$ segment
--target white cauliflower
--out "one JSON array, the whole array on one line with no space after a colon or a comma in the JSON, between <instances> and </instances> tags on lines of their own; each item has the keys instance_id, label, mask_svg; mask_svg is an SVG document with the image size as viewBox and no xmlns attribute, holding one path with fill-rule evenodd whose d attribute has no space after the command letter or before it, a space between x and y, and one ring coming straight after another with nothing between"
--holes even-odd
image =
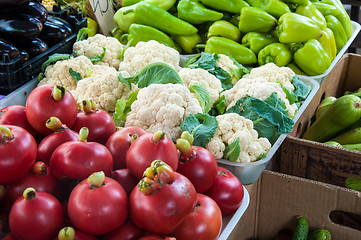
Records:
<instances>
[{"instance_id":1,"label":"white cauliflower","mask_svg":"<svg viewBox=\"0 0 361 240\"><path fill-rule=\"evenodd\" d=\"M217 129L215 133L210 140L206 145L206 148L218 159L222 158L224 151L228 145L234 142L239 137L240 150L240 154L236 162L246 163L255 161L259 159L263 154L267 154L271 147L270 141L266 138L258 138L258 134L256 130L253 129L253 122L235 113L228 113L221 115L217 116L218 125Z\"/></svg>"},{"instance_id":2,"label":"white cauliflower","mask_svg":"<svg viewBox=\"0 0 361 240\"><path fill-rule=\"evenodd\" d=\"M246 75L242 76L245 78L253 78L262 77L266 79L267 81L272 82L279 82L284 86L291 90L295 90L294 86L292 83L292 79L295 75L294 71L291 68L287 67L279 67L275 64L271 62L256 68L251 69L250 73Z\"/></svg>"},{"instance_id":3,"label":"white cauliflower","mask_svg":"<svg viewBox=\"0 0 361 240\"><path fill-rule=\"evenodd\" d=\"M234 69L238 69L238 67L234 64L233 60L226 55L222 54L218 54L219 57L216 62L216 66L220 67L226 71L231 75L232 79L232 84L235 85L239 79L238 78L237 76L233 74L230 70L231 68Z\"/></svg>"},{"instance_id":4,"label":"white cauliflower","mask_svg":"<svg viewBox=\"0 0 361 240\"><path fill-rule=\"evenodd\" d=\"M37 84L39 85L48 84L61 85L65 86L67 90L71 91L76 89L77 81L69 72L70 67L74 71L80 74L83 79L87 76L87 72L92 70L93 66L92 62L88 58L84 56L79 56L79 57L58 61L54 64L47 67L44 74L46 76Z\"/></svg>"},{"instance_id":5,"label":"white cauliflower","mask_svg":"<svg viewBox=\"0 0 361 240\"><path fill-rule=\"evenodd\" d=\"M292 118L295 114L298 108L296 104L294 103L291 105L280 83L274 82L269 82L266 78L262 77L257 77L252 79L243 77L234 85L234 87L221 93L221 95L225 95L227 109L235 105L238 100L248 95L252 97L260 99L264 101L274 92L276 92L279 98L285 102L286 108L289 117Z\"/></svg>"},{"instance_id":6,"label":"white cauliflower","mask_svg":"<svg viewBox=\"0 0 361 240\"><path fill-rule=\"evenodd\" d=\"M123 61L119 64L119 70L124 70L128 72L132 75L144 68L146 66L152 63L161 62L167 63L177 71L181 70L179 64L180 56L178 51L172 48L158 42L154 40L151 40L147 42L137 42L136 46L127 48L124 53L124 57Z\"/></svg>"},{"instance_id":7,"label":"white cauliflower","mask_svg":"<svg viewBox=\"0 0 361 240\"><path fill-rule=\"evenodd\" d=\"M105 36L101 34L97 34L93 36L81 41L75 42L73 46L73 55L78 56L83 55L89 58L94 58L100 56L104 52L103 48L107 49L106 50L103 59L95 64L103 65L107 65L118 69L120 62L121 57L121 53L124 47L115 37Z\"/></svg>"},{"instance_id":8,"label":"white cauliflower","mask_svg":"<svg viewBox=\"0 0 361 240\"><path fill-rule=\"evenodd\" d=\"M188 87L195 83L198 83L202 85L208 92L210 96L211 100L211 105L212 107L213 103L219 99L219 96L222 90L222 85L220 80L206 70L200 68L194 69L186 68L182 68L178 73L184 85Z\"/></svg>"},{"instance_id":9,"label":"white cauliflower","mask_svg":"<svg viewBox=\"0 0 361 240\"><path fill-rule=\"evenodd\" d=\"M95 101L97 105L97 108L104 110L108 112L114 112L117 100L121 98L127 98L130 92L130 90L128 86L120 82L118 78L119 72L115 68L103 65L95 65L91 76L83 79L79 81L76 90L72 92L73 96L77 101L81 101L85 99L91 99ZM130 75L125 73L121 73L125 75ZM132 90L136 90L133 87Z\"/></svg>"},{"instance_id":10,"label":"white cauliflower","mask_svg":"<svg viewBox=\"0 0 361 240\"><path fill-rule=\"evenodd\" d=\"M142 128L149 132L153 132L162 131L173 141L180 137L182 131L180 125L188 115L202 112L202 108L196 98L194 97L186 86L179 84L151 84L150 86L140 89L139 91L137 100L132 103L131 108L131 112L126 116L125 126L137 126Z\"/></svg>"}]
</instances>

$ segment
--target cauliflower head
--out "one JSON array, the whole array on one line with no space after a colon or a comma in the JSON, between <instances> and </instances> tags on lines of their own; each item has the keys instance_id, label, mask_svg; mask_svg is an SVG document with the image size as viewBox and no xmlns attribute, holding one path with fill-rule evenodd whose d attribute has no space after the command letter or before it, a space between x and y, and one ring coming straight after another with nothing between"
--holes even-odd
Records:
<instances>
[{"instance_id":1,"label":"cauliflower head","mask_svg":"<svg viewBox=\"0 0 361 240\"><path fill-rule=\"evenodd\" d=\"M149 86L139 90L137 100L132 103L131 108L131 112L126 116L125 126L137 126L142 128L149 132L163 131L172 141L176 141L180 136L182 132L180 125L188 115L202 112L202 108L196 98L194 97L186 86L179 84L152 84Z\"/></svg>"},{"instance_id":2,"label":"cauliflower head","mask_svg":"<svg viewBox=\"0 0 361 240\"><path fill-rule=\"evenodd\" d=\"M119 70L123 70L128 72L132 75L139 71L149 64L157 62L163 62L168 64L178 71L180 70L179 62L180 60L180 56L178 51L172 48L158 42L154 40L151 40L147 42L138 42L134 47L130 47L126 49L124 53L124 57L123 61L119 64Z\"/></svg>"},{"instance_id":3,"label":"cauliflower head","mask_svg":"<svg viewBox=\"0 0 361 240\"><path fill-rule=\"evenodd\" d=\"M279 82L284 86L291 90L295 90L293 83L292 85L292 80L295 75L294 71L291 68L287 67L278 67L275 63L271 62L256 68L251 69L250 73L248 74L243 76L243 77L248 78L253 78L262 77L266 79L270 82Z\"/></svg>"},{"instance_id":4,"label":"cauliflower head","mask_svg":"<svg viewBox=\"0 0 361 240\"><path fill-rule=\"evenodd\" d=\"M243 77L238 81L234 87L221 93L221 95L224 95L226 100L227 109L235 105L238 100L248 95L252 97L260 99L264 101L274 92L276 92L279 98L285 102L286 108L288 115L291 119L295 115L298 108L296 104L294 103L291 105L280 83L274 82L269 82L266 78L262 77L258 77L250 79L250 78Z\"/></svg>"},{"instance_id":5,"label":"cauliflower head","mask_svg":"<svg viewBox=\"0 0 361 240\"><path fill-rule=\"evenodd\" d=\"M220 67L226 71L231 75L232 79L232 84L235 85L239 79L238 79L236 75L235 75L230 71L231 67L233 69L238 69L238 67L234 64L233 60L226 55L224 54L219 54L218 53L219 57L216 62L216 66Z\"/></svg>"},{"instance_id":6,"label":"cauliflower head","mask_svg":"<svg viewBox=\"0 0 361 240\"><path fill-rule=\"evenodd\" d=\"M85 99L91 99L95 101L97 105L97 108L104 110L110 113L115 111L116 101L121 98L127 98L130 92L130 90L128 86L120 82L118 78L119 72L115 68L103 65L94 66L92 75L79 81L76 90L72 92L73 96L77 101L81 101ZM134 88L131 89L134 90Z\"/></svg>"},{"instance_id":7,"label":"cauliflower head","mask_svg":"<svg viewBox=\"0 0 361 240\"><path fill-rule=\"evenodd\" d=\"M73 46L73 55L78 56L83 55L89 58L93 58L98 56L104 52L103 48L107 49L106 50L103 59L95 64L103 65L107 65L118 69L120 62L121 57L121 53L124 47L115 37L105 36L101 34L97 34L93 36L81 41L75 42Z\"/></svg>"},{"instance_id":8,"label":"cauliflower head","mask_svg":"<svg viewBox=\"0 0 361 240\"><path fill-rule=\"evenodd\" d=\"M240 154L238 158L237 162L247 163L255 161L259 159L263 154L267 154L271 147L270 141L266 138L258 138L258 134L256 130L253 129L253 122L235 113L228 113L221 115L217 116L218 125L217 129L215 133L210 140L206 145L206 148L218 159L223 158L223 153L226 147L227 146L235 141L239 138L240 150Z\"/></svg>"},{"instance_id":9,"label":"cauliflower head","mask_svg":"<svg viewBox=\"0 0 361 240\"><path fill-rule=\"evenodd\" d=\"M213 105L213 103L219 99L219 96L223 89L222 90L222 85L220 80L206 70L199 68L194 69L186 68L182 68L178 73L184 85L188 87L195 83L198 83L205 87L209 94L211 99L211 105Z\"/></svg>"},{"instance_id":10,"label":"cauliflower head","mask_svg":"<svg viewBox=\"0 0 361 240\"><path fill-rule=\"evenodd\" d=\"M77 85L77 81L69 72L70 67L74 71L80 74L82 78L86 77L88 70L92 70L93 66L92 62L88 58L84 56L77 57L64 60L58 61L54 64L47 67L44 74L46 76L37 84L39 85L48 84L61 85L65 86L67 90L71 91L76 89Z\"/></svg>"}]
</instances>

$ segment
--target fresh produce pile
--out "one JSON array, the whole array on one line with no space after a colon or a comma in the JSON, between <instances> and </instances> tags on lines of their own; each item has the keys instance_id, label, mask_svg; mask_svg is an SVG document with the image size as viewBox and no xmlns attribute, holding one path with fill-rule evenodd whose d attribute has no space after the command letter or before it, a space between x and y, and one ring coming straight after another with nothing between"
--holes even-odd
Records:
<instances>
[{"instance_id":1,"label":"fresh produce pile","mask_svg":"<svg viewBox=\"0 0 361 240\"><path fill-rule=\"evenodd\" d=\"M201 52L225 54L234 58L241 64L248 66L259 66L272 62L279 66L290 66L297 74L308 75L318 75L324 73L330 66L332 61L350 37L353 31L351 20L340 0L209 0L168 0L164 1L154 0L122 0L122 7L117 10L114 16L114 20L118 27L111 33L124 44L135 46L138 41L156 40L183 53L188 54Z\"/></svg>"}]
</instances>

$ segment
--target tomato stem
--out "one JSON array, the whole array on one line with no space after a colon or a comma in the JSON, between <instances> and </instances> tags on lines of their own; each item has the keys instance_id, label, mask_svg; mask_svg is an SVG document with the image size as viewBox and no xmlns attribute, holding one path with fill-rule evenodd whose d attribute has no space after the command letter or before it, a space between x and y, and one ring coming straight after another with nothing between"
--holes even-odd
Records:
<instances>
[{"instance_id":1,"label":"tomato stem","mask_svg":"<svg viewBox=\"0 0 361 240\"><path fill-rule=\"evenodd\" d=\"M31 200L35 198L36 196L36 190L34 188L30 187L29 187L25 189L23 193L23 197L27 200Z\"/></svg>"},{"instance_id":2,"label":"tomato stem","mask_svg":"<svg viewBox=\"0 0 361 240\"><path fill-rule=\"evenodd\" d=\"M62 122L56 117L50 117L46 122L46 127L50 129L55 132L57 130L61 128L63 128Z\"/></svg>"},{"instance_id":3,"label":"tomato stem","mask_svg":"<svg viewBox=\"0 0 361 240\"><path fill-rule=\"evenodd\" d=\"M130 140L131 145L139 136L138 134L134 134L130 135L131 139Z\"/></svg>"},{"instance_id":4,"label":"tomato stem","mask_svg":"<svg viewBox=\"0 0 361 240\"><path fill-rule=\"evenodd\" d=\"M66 90L64 86L54 86L54 87L51 93L51 97L52 97L54 101L58 102L63 99L64 95L65 97Z\"/></svg>"},{"instance_id":5,"label":"tomato stem","mask_svg":"<svg viewBox=\"0 0 361 240\"><path fill-rule=\"evenodd\" d=\"M182 131L181 138L182 139L183 139L187 140L190 144L191 146L193 143L194 139L193 135L188 132L189 131L184 131L183 133Z\"/></svg>"},{"instance_id":6,"label":"tomato stem","mask_svg":"<svg viewBox=\"0 0 361 240\"><path fill-rule=\"evenodd\" d=\"M92 105L91 100L87 99L85 100L83 100L82 103L82 110L87 114L91 113L93 110L93 109Z\"/></svg>"},{"instance_id":7,"label":"tomato stem","mask_svg":"<svg viewBox=\"0 0 361 240\"><path fill-rule=\"evenodd\" d=\"M161 131L157 131L159 132L154 133L152 139L153 142L155 143L159 143L165 136L165 134Z\"/></svg>"},{"instance_id":8,"label":"tomato stem","mask_svg":"<svg viewBox=\"0 0 361 240\"><path fill-rule=\"evenodd\" d=\"M75 232L74 228L70 227L65 227L59 231L58 236L58 240L74 240L75 238Z\"/></svg>"},{"instance_id":9,"label":"tomato stem","mask_svg":"<svg viewBox=\"0 0 361 240\"><path fill-rule=\"evenodd\" d=\"M31 169L31 173L38 176L45 176L47 173L47 167L45 163L41 161L36 161L38 162L35 162Z\"/></svg>"},{"instance_id":10,"label":"tomato stem","mask_svg":"<svg viewBox=\"0 0 361 240\"><path fill-rule=\"evenodd\" d=\"M191 159L194 155L194 151L191 145L188 140L184 139L177 139L176 144L177 148L180 152L181 156L181 159L186 160Z\"/></svg>"},{"instance_id":11,"label":"tomato stem","mask_svg":"<svg viewBox=\"0 0 361 240\"><path fill-rule=\"evenodd\" d=\"M87 142L87 138L89 134L89 129L86 127L82 127L79 132L79 138L78 140L83 142Z\"/></svg>"},{"instance_id":12,"label":"tomato stem","mask_svg":"<svg viewBox=\"0 0 361 240\"><path fill-rule=\"evenodd\" d=\"M102 186L105 179L105 175L103 171L99 171L101 172L96 172L90 175L87 179L88 183L92 184L91 185L91 189L92 189Z\"/></svg>"},{"instance_id":13,"label":"tomato stem","mask_svg":"<svg viewBox=\"0 0 361 240\"><path fill-rule=\"evenodd\" d=\"M0 144L4 144L5 142L14 138L14 136L12 134L10 129L4 126L0 125Z\"/></svg>"}]
</instances>

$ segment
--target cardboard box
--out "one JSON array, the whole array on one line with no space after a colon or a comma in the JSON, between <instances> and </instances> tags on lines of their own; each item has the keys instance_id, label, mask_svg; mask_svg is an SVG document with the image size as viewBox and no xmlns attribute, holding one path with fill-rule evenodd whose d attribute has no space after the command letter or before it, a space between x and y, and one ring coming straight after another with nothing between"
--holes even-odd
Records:
<instances>
[{"instance_id":1,"label":"cardboard box","mask_svg":"<svg viewBox=\"0 0 361 240\"><path fill-rule=\"evenodd\" d=\"M356 240L361 239L361 192L359 192L336 186L280 173L265 170L262 174L260 178L256 183L246 186L250 195L250 205L236 226L228 239L247 240L256 237L265 240L274 240L277 235L277 232L284 228L294 229L296 224L295 216L300 215L305 217L308 221L311 230L322 228L329 230L333 239L338 240ZM334 221L341 222L341 217L354 215L352 220L344 218L343 224L353 226L353 228L335 223ZM345 211L343 215L337 215L335 210Z\"/></svg>"},{"instance_id":2,"label":"cardboard box","mask_svg":"<svg viewBox=\"0 0 361 240\"><path fill-rule=\"evenodd\" d=\"M301 137L311 123L311 119L320 103L326 97L330 96L341 97L347 90L355 91L361 88L361 55L353 54L345 54L339 62L325 79L311 102L296 123L292 132L287 136L282 145L272 160L272 165L271 169L275 171L333 184L340 186L345 186L345 179L348 177L361 177L361 152L334 147L320 143L301 139Z\"/></svg>"}]
</instances>

